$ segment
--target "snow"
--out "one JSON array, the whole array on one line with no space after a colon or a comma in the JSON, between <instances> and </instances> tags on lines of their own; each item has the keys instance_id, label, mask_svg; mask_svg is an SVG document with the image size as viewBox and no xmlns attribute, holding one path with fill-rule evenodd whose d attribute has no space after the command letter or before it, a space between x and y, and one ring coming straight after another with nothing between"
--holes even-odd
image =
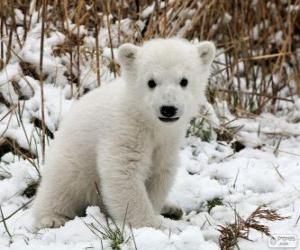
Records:
<instances>
[{"instance_id":1,"label":"snow","mask_svg":"<svg viewBox=\"0 0 300 250\"><path fill-rule=\"evenodd\" d=\"M143 10L141 15L144 19L145 18L152 14L154 10L155 6L155 5L154 1L153 3Z\"/></svg>"},{"instance_id":2,"label":"snow","mask_svg":"<svg viewBox=\"0 0 300 250\"><path fill-rule=\"evenodd\" d=\"M181 151L181 157L182 163L174 186L169 198L184 209L186 215L178 222L171 221L174 227L180 231L158 230L151 228L132 229L125 228L124 238L128 238L127 242L122 244L122 249L133 249L134 244L133 237L138 249L219 249L217 242L218 234L216 230L217 226L233 222L234 218L233 206L242 217L246 217L260 205L264 204L273 209L277 209L281 215L291 217L283 221L266 222L272 233L299 235L300 225L297 221L300 209L300 155L295 154L300 151L300 137L294 137L283 139L280 145L280 152L276 155L267 145L259 149L248 147L237 153L233 154L229 144L217 142L203 142L198 138L192 137L186 139L185 145ZM87 216L69 221L65 226L57 229L44 229L35 234L32 230L30 209L23 209L6 221L8 229L13 236L11 244L2 223L0 229L0 249L27 249L66 249L101 248L101 242L100 237L92 233L86 224L95 223L95 219L105 226L105 219L97 207L88 207ZM0 164L11 176L0 181L0 202L5 216L7 216L29 200L21 195L30 180L38 179L34 168L25 161L13 160L11 155L6 155L7 165ZM249 237L256 242L241 241L239 246L243 249L250 249L267 246L268 239L253 231ZM217 198L221 198L223 205L214 206L209 214L207 211L207 201ZM110 240L102 239L103 248L110 246Z\"/></svg>"},{"instance_id":3,"label":"snow","mask_svg":"<svg viewBox=\"0 0 300 250\"><path fill-rule=\"evenodd\" d=\"M0 78L0 86L2 86L6 84L7 82L12 80L19 76L20 69L19 64L10 64L12 65L7 65L7 67L1 71Z\"/></svg>"}]
</instances>

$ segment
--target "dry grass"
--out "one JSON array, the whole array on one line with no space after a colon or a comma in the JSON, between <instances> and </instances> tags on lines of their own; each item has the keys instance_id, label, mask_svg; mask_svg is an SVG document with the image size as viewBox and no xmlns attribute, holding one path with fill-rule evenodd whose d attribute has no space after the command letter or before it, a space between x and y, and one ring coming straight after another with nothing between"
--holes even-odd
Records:
<instances>
[{"instance_id":1,"label":"dry grass","mask_svg":"<svg viewBox=\"0 0 300 250\"><path fill-rule=\"evenodd\" d=\"M222 250L230 250L234 247L238 247L238 239L243 239L250 240L249 237L250 230L254 230L258 231L267 236L271 236L268 226L260 223L259 220L276 221L280 220L287 219L287 217L282 217L274 210L269 209L263 206L260 206L245 220L239 216L239 215L235 210L235 215L236 219L234 223L224 226L220 225L218 231L221 233L219 237L219 244Z\"/></svg>"},{"instance_id":2,"label":"dry grass","mask_svg":"<svg viewBox=\"0 0 300 250\"><path fill-rule=\"evenodd\" d=\"M72 96L78 97L90 90L83 87L82 66L87 59L93 62L92 70L97 73L96 86L101 86L101 75L100 66L106 65L115 77L118 73L118 67L114 60L113 48L117 47L124 42L140 43L153 37L168 37L178 35L191 40L211 40L215 41L222 55L215 60L213 76L210 80L208 91L208 98L212 103L217 100L226 100L232 112L238 114L253 113L258 114L266 110L274 112L281 108L280 103L285 102L293 102L294 94L300 94L300 82L299 59L295 51L300 49L300 12L295 6L300 6L300 0L290 1L267 1L259 0L254 7L253 1L189 0L166 1L134 0L111 1L81 0L74 1L42 0L27 1L15 0L3 0L0 4L0 70L10 63L13 57L17 57L16 47L22 48L30 27L34 12L38 11L38 17L42 25L40 63L38 69L34 65L19 58L20 64L24 74L39 80L41 87L42 118L40 124L42 147L43 151L41 157L43 161L48 128L44 121L44 91L43 84L45 76L43 72L43 38L55 30L62 32L66 37L64 44L56 47L53 52L55 56L69 56L68 69L64 74L68 77L72 92ZM103 50L99 43L99 32L103 29L107 29L109 38L106 45L111 48L111 60L104 59L102 54ZM96 37L95 47L91 50L84 47L84 38L88 34ZM0 103L14 110L15 108L10 101L4 98L0 92ZM122 21L127 18L131 20L129 26L130 34L122 29ZM16 14L15 9L19 9L23 15L23 21ZM20 26L24 28L24 33L21 37L17 30ZM18 82L13 82L13 86L18 94ZM85 27L87 34L80 33L81 26ZM149 7L154 10L147 14ZM20 103L23 97L20 91ZM70 26L71 21L76 26Z\"/></svg>"},{"instance_id":3,"label":"dry grass","mask_svg":"<svg viewBox=\"0 0 300 250\"><path fill-rule=\"evenodd\" d=\"M97 38L95 51L96 55L97 81L99 86L101 82L99 55L102 51L99 47L98 35L100 28L108 28L109 40L107 46L115 47L124 42L132 42L139 43L154 37L167 37L179 35L188 39L213 40L224 53L224 61L216 60L214 77L212 78L209 92L212 102L216 97L226 100L233 111L246 110L256 113L260 113L266 108L272 111L278 110L278 100L293 102L293 95L300 92L300 85L299 59L296 55L296 49L300 48L299 41L300 21L299 12L292 6L300 6L300 1L258 1L255 7L251 1L236 0L232 1L209 0L147 1L142 0L104 1L78 0L77 1L37 0L32 8L40 11L40 17L45 27L45 34L49 33L51 24L67 36L65 44L57 49L56 53L69 54L72 66L69 71L71 85L80 85L80 58L84 57L82 45L84 37L79 34L79 28L81 24ZM30 26L30 5L33 1L3 0L1 4L1 38L4 38L8 50L4 61L2 52L0 62L0 69L8 63L12 55L12 38L20 24L16 24L15 8L19 8L25 15L23 25L25 29L24 37L17 37L21 47ZM123 18L130 18L132 22L129 27L135 32L129 36L120 28ZM152 4L154 11L147 16L144 10ZM75 23L77 27L71 29L66 21L68 19ZM111 69L115 75L117 71L114 61L111 61ZM42 12L46 2L49 6L45 17ZM112 26L117 26L118 34L112 33ZM142 20L145 26L140 30L138 26ZM285 96L280 93L284 88ZM111 49L112 59L115 58Z\"/></svg>"}]
</instances>

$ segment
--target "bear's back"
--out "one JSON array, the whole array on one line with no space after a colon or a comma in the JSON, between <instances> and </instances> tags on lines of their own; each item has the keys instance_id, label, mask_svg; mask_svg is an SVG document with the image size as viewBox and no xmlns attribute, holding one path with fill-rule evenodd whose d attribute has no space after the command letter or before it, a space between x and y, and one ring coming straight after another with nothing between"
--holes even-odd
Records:
<instances>
[{"instance_id":1,"label":"bear's back","mask_svg":"<svg viewBox=\"0 0 300 250\"><path fill-rule=\"evenodd\" d=\"M55 133L55 137L46 155L46 163L51 164L54 155L69 159L74 159L87 165L90 163L94 165L96 160L96 146L103 137L106 136L113 135L115 129L119 129L113 125L116 125L120 123L116 120L121 118L122 116L120 109L120 101L122 98L125 83L120 78L88 93L79 100L74 103L70 110L63 118L59 127L59 130ZM52 162L57 164L57 159Z\"/></svg>"}]
</instances>

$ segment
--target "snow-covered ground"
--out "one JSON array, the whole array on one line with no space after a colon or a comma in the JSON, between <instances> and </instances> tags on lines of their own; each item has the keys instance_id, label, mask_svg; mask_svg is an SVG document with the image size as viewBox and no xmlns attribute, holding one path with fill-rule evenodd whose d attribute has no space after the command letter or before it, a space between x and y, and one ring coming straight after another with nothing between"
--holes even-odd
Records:
<instances>
[{"instance_id":1,"label":"snow-covered ground","mask_svg":"<svg viewBox=\"0 0 300 250\"><path fill-rule=\"evenodd\" d=\"M235 154L228 143L215 141L205 142L196 137L187 138L181 152L182 162L175 185L170 195L170 199L182 207L186 211L184 216L179 222L170 222L172 230L159 231L152 228L133 229L125 228L124 235L125 243L121 244L122 249L135 249L134 241L138 249L218 249L218 225L225 225L234 221L235 215L234 208L242 218L246 218L259 206L264 204L269 208L275 209L283 216L289 216L289 219L271 222L262 221L269 226L272 234L287 235L291 234L300 237L300 137L282 137L279 144L279 135L276 140L272 135L269 140L264 133L279 133L291 132L300 134L300 126L288 127L293 125L271 115L264 114L255 120L239 120L235 122L247 125L239 133L247 139L252 138L255 142L253 147L248 146ZM98 249L110 247L111 241L93 233L88 225L94 224L101 229L99 223L106 225L105 220L97 207L88 207L87 216L69 221L65 226L58 229L43 229L36 233L32 232L30 209L26 208L22 209L5 222L11 238L8 234L2 222L0 228L0 249ZM5 218L30 200L21 195L30 182L37 178L37 171L26 161L17 159L10 153L3 157L1 164L0 173L3 178L0 182L0 203ZM249 238L254 241L239 240L240 249L268 249L268 237L252 230ZM220 197L221 204L213 207L209 214L207 202ZM260 125L262 134L258 135L254 127Z\"/></svg>"},{"instance_id":2,"label":"snow-covered ground","mask_svg":"<svg viewBox=\"0 0 300 250\"><path fill-rule=\"evenodd\" d=\"M288 219L272 222L264 220L260 222L269 227L271 233L284 236L293 235L299 242L300 236L300 98L296 96L294 104L283 101L280 112L275 115L264 113L256 117L235 119L224 103L218 100L214 107L218 116L227 118L223 123L230 121L228 128L242 126L233 137L246 147L235 153L232 143L216 139L216 133L210 130L211 140L207 142L195 136L187 137L181 151L182 161L174 187L169 198L182 207L186 213L180 221L165 220L171 229L163 231L150 228L132 229L125 227L123 235L124 241L119 245L123 249L185 249L189 250L198 249L210 250L219 249L219 225L226 225L235 221L236 213L245 219L260 205L266 205ZM22 47L18 47L17 38L13 37L14 53L10 62L0 73L0 95L5 99L0 102L0 138L9 138L15 140L19 146L35 154L37 158L31 162L10 153L5 154L0 161L0 230L0 250L9 249L71 249L108 249L113 243L98 231L107 228L105 219L97 207L88 207L87 216L69 221L63 227L56 229L44 229L34 233L31 227L30 201L34 198L27 198L23 191L28 192L28 186L38 180L39 176L36 167L42 167L40 163L41 156L40 131L34 124L33 119L41 119L41 109L40 82L32 75L25 71L20 62L25 62L35 67L34 72L39 67L40 35L41 26L38 22L37 12L33 12L30 29ZM78 76L82 85L72 90L66 75L70 60L66 54L59 56L53 52L55 47L62 46L66 38L62 33L54 31L45 37L44 62L45 85L44 89L45 122L50 132L55 133L63 116L69 109L76 96L80 96L84 91L97 87L96 74L93 68L96 58L80 60L81 75L74 66L73 73ZM250 241L239 239L238 246L242 249L269 249L268 237L252 229L249 236ZM102 27L99 37L100 48L103 48L102 61L109 60L112 51L108 48L108 30ZM91 51L95 44L95 39L88 35L84 38L82 47ZM101 77L102 83L112 78L112 74L103 63L101 67ZM127 34L130 30L130 20L122 20L121 30ZM18 26L18 36L23 37L24 31ZM117 33L118 26L112 26L112 34ZM17 20L22 20L21 13L16 12ZM13 87L13 83L18 83L18 91ZM113 45L117 44L117 38L113 37ZM214 120L214 127L219 127ZM75 25L69 22L70 28ZM218 205L210 205L217 201ZM142 15L148 15L146 10Z\"/></svg>"}]
</instances>

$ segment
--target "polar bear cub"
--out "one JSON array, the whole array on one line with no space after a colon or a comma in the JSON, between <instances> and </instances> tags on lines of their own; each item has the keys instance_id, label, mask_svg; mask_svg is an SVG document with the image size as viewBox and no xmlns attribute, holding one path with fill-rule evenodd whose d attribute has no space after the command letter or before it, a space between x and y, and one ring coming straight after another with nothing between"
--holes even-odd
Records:
<instances>
[{"instance_id":1,"label":"polar bear cub","mask_svg":"<svg viewBox=\"0 0 300 250\"><path fill-rule=\"evenodd\" d=\"M194 45L183 39L172 38L150 40L140 47L130 44L124 44L118 50L118 61L121 67L121 77L89 93L76 102L63 120L52 144L46 155L46 163L43 169L41 183L32 208L36 228L51 227L58 227L78 215L83 215L87 206L96 204L109 216L118 222L123 220L127 209L126 222L135 227L147 226L159 228L162 222L160 214L180 210L166 201L168 193L172 185L179 161L179 148L190 120L205 99L205 91L211 64L215 55L215 45L207 41Z\"/></svg>"}]
</instances>

